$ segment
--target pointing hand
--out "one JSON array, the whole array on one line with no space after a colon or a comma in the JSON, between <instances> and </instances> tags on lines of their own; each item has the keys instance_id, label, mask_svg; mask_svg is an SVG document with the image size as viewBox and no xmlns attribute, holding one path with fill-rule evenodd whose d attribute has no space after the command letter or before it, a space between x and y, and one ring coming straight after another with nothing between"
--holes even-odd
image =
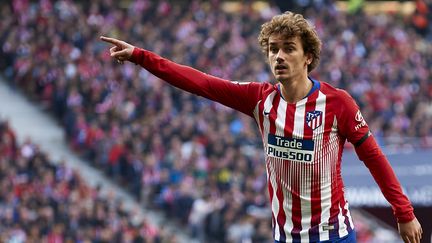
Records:
<instances>
[{"instance_id":1,"label":"pointing hand","mask_svg":"<svg viewBox=\"0 0 432 243\"><path fill-rule=\"evenodd\" d=\"M114 45L114 46L110 48L110 53L111 57L116 58L120 64L124 63L124 61L129 60L132 55L134 48L134 46L126 42L113 38L102 36L100 38L101 40Z\"/></svg>"}]
</instances>

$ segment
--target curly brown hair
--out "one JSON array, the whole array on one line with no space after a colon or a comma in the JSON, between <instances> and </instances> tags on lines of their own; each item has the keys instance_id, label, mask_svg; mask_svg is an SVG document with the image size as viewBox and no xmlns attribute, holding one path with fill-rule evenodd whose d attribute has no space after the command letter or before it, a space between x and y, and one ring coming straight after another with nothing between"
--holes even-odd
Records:
<instances>
[{"instance_id":1,"label":"curly brown hair","mask_svg":"<svg viewBox=\"0 0 432 243\"><path fill-rule=\"evenodd\" d=\"M274 16L271 20L265 23L261 27L261 31L259 35L258 40L263 52L268 56L269 50L269 45L268 41L270 36L275 33L280 34L287 38L298 36L301 38L303 49L305 54L310 53L313 58L312 62L308 66L308 73L318 66L320 57L321 47L321 42L315 29L302 15L288 11L282 14Z\"/></svg>"}]
</instances>

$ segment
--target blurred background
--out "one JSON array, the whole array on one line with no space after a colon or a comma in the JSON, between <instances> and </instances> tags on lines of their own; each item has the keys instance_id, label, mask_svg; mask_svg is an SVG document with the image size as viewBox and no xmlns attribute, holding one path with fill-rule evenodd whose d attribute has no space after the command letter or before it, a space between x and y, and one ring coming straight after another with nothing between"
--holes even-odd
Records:
<instances>
[{"instance_id":1,"label":"blurred background","mask_svg":"<svg viewBox=\"0 0 432 243\"><path fill-rule=\"evenodd\" d=\"M372 131L388 157L406 193L413 204L424 231L422 242L431 242L432 218L432 0L399 1L329 0L231 1L166 0L162 1L138 0L95 0L91 1L13 0L0 2L0 223L0 242L272 242L270 211L261 141L254 120L230 109L171 87L137 66L130 64L119 65L110 58L107 45L98 40L100 35L116 37L207 73L232 80L265 82L273 80L257 41L260 26L274 15L289 10L302 13L316 28L324 44L319 67L311 73L312 77L345 89L356 99ZM351 145L347 143L343 157L342 171L358 237L358 242L400 242L391 208L382 195L363 163L358 160Z\"/></svg>"}]
</instances>

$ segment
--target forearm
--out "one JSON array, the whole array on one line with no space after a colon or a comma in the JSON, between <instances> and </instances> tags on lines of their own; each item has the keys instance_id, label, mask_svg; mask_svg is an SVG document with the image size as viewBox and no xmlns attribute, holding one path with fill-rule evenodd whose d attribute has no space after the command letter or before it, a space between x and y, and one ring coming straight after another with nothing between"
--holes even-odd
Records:
<instances>
[{"instance_id":1,"label":"forearm","mask_svg":"<svg viewBox=\"0 0 432 243\"><path fill-rule=\"evenodd\" d=\"M214 95L208 92L211 84L208 81L209 75L201 72L190 67L178 64L161 57L149 51L138 48L134 48L134 50L130 61L143 67L156 76L176 87L189 92L212 99Z\"/></svg>"},{"instance_id":2,"label":"forearm","mask_svg":"<svg viewBox=\"0 0 432 243\"><path fill-rule=\"evenodd\" d=\"M409 222L415 218L411 204L408 198L403 193L399 182L387 159L377 144L374 138L371 136L363 143L358 147L356 147L356 151L360 159L365 163L381 190L384 196L392 206L396 218L399 223Z\"/></svg>"},{"instance_id":3,"label":"forearm","mask_svg":"<svg viewBox=\"0 0 432 243\"><path fill-rule=\"evenodd\" d=\"M189 92L212 100L252 116L252 112L259 96L261 86L256 83L246 83L242 85L210 75L204 73L188 66L178 64L149 51L138 48L134 48L130 61L143 67L154 75L176 87Z\"/></svg>"}]
</instances>

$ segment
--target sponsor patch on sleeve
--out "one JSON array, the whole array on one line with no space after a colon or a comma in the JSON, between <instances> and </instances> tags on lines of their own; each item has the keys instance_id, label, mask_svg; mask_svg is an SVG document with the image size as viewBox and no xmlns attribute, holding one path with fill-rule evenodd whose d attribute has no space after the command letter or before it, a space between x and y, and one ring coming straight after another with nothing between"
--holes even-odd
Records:
<instances>
[{"instance_id":1,"label":"sponsor patch on sleeve","mask_svg":"<svg viewBox=\"0 0 432 243\"><path fill-rule=\"evenodd\" d=\"M354 128L356 132L357 131L361 128L365 126L366 126L366 122L363 117L359 109L356 114L355 119L358 123L357 123Z\"/></svg>"}]
</instances>

